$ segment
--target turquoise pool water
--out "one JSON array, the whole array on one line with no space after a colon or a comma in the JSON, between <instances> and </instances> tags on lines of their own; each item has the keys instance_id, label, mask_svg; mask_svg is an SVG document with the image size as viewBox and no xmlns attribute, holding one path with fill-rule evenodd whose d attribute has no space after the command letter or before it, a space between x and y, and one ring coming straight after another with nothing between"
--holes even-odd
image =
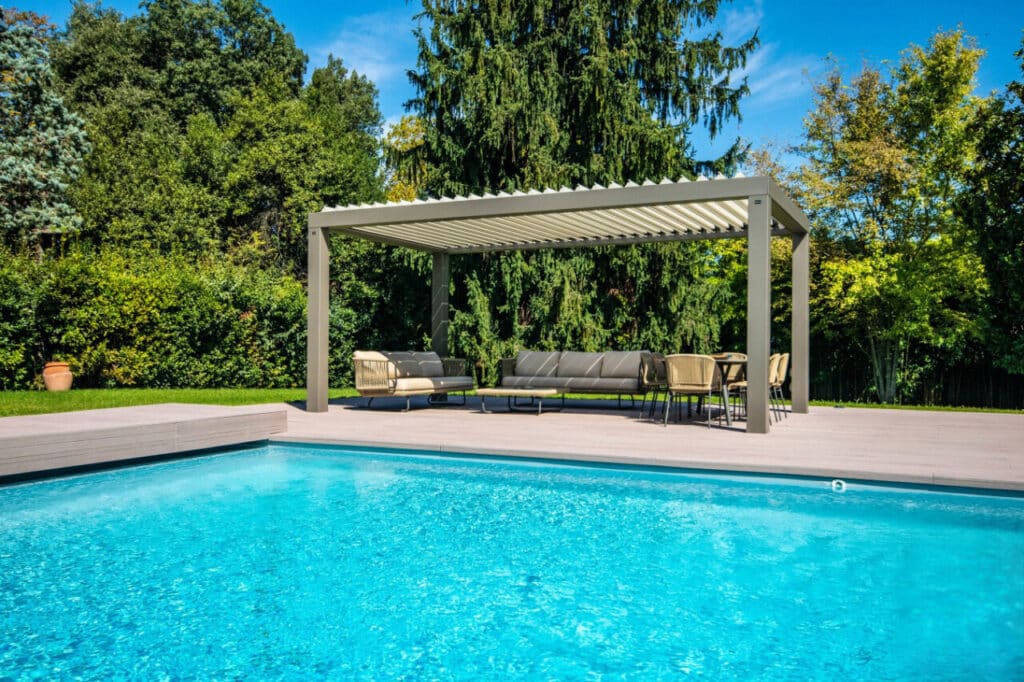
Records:
<instances>
[{"instance_id":1,"label":"turquoise pool water","mask_svg":"<svg viewBox=\"0 0 1024 682\"><path fill-rule=\"evenodd\" d=\"M1024 499L850 485L845 494L834 493L827 482L693 475L496 460L419 457L311 447L272 447L0 488L0 678L173 679L670 679L688 674L713 679L1021 679L1024 675Z\"/></svg>"}]
</instances>

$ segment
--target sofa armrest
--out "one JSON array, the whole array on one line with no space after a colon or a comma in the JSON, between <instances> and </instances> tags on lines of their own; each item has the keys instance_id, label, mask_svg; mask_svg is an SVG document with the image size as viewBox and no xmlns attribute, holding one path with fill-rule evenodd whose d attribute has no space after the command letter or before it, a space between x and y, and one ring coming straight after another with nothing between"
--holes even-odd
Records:
<instances>
[{"instance_id":1,"label":"sofa armrest","mask_svg":"<svg viewBox=\"0 0 1024 682\"><path fill-rule=\"evenodd\" d=\"M448 377L453 376L466 376L466 370L467 362L465 359L457 358L442 358L444 376Z\"/></svg>"},{"instance_id":2,"label":"sofa armrest","mask_svg":"<svg viewBox=\"0 0 1024 682\"><path fill-rule=\"evenodd\" d=\"M500 367L501 371L500 376L502 378L515 376L516 358L502 358L500 361L501 365Z\"/></svg>"},{"instance_id":3,"label":"sofa armrest","mask_svg":"<svg viewBox=\"0 0 1024 682\"><path fill-rule=\"evenodd\" d=\"M355 388L360 391L382 390L394 392L397 380L397 369L391 361L385 360L378 360L356 359L354 363L355 367Z\"/></svg>"}]
</instances>

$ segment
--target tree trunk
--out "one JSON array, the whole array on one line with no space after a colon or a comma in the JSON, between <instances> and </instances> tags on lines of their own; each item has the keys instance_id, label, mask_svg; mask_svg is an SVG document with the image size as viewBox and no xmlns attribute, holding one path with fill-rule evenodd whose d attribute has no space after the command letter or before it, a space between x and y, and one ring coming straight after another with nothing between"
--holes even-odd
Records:
<instances>
[{"instance_id":1,"label":"tree trunk","mask_svg":"<svg viewBox=\"0 0 1024 682\"><path fill-rule=\"evenodd\" d=\"M898 342L879 340L869 337L869 356L872 367L876 391L880 402L885 403L891 403L895 400L901 356L900 349L902 344Z\"/></svg>"}]
</instances>

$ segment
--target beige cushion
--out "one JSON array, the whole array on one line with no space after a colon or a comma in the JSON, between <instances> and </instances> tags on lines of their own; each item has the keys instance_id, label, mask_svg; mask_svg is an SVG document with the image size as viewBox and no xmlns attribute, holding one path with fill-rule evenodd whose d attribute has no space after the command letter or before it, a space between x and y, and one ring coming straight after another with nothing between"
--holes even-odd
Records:
<instances>
[{"instance_id":1,"label":"beige cushion","mask_svg":"<svg viewBox=\"0 0 1024 682\"><path fill-rule=\"evenodd\" d=\"M469 376L464 377L413 377L401 378L396 381L395 392L428 392L458 390L472 390L474 380Z\"/></svg>"},{"instance_id":2,"label":"beige cushion","mask_svg":"<svg viewBox=\"0 0 1024 682\"><path fill-rule=\"evenodd\" d=\"M556 372L558 377L583 377L600 378L603 353L566 351L561 354Z\"/></svg>"},{"instance_id":3,"label":"beige cushion","mask_svg":"<svg viewBox=\"0 0 1024 682\"><path fill-rule=\"evenodd\" d=\"M609 351L604 354L600 377L605 378L620 378L637 379L639 374L642 351Z\"/></svg>"},{"instance_id":4,"label":"beige cushion","mask_svg":"<svg viewBox=\"0 0 1024 682\"><path fill-rule=\"evenodd\" d=\"M560 351L545 352L541 351L520 351L517 356L515 371L516 376L552 377L556 376L559 360L561 355Z\"/></svg>"}]
</instances>

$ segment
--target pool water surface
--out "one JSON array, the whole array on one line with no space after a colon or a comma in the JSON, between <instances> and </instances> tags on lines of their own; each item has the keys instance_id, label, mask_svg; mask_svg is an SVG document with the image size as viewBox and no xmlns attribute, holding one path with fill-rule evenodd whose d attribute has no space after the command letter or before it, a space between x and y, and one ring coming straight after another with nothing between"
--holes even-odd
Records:
<instances>
[{"instance_id":1,"label":"pool water surface","mask_svg":"<svg viewBox=\"0 0 1024 682\"><path fill-rule=\"evenodd\" d=\"M0 488L0 677L115 679L665 679L689 675L717 679L1024 679L1024 498L853 485L838 494L827 481L692 474L495 459L442 457L311 446L272 446Z\"/></svg>"}]
</instances>

